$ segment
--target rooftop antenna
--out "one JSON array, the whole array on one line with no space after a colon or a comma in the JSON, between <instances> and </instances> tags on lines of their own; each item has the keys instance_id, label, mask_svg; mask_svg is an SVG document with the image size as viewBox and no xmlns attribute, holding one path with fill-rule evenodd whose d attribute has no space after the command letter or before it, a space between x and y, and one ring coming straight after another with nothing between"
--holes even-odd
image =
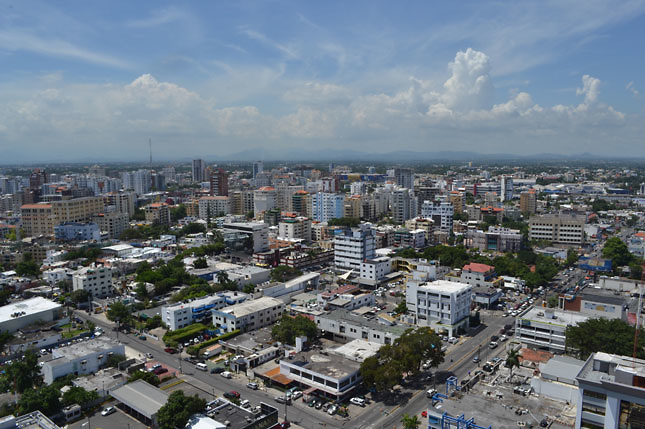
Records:
<instances>
[{"instance_id":1,"label":"rooftop antenna","mask_svg":"<svg viewBox=\"0 0 645 429\"><path fill-rule=\"evenodd\" d=\"M149 138L149 158L150 168L152 168L152 147L151 138Z\"/></svg>"}]
</instances>

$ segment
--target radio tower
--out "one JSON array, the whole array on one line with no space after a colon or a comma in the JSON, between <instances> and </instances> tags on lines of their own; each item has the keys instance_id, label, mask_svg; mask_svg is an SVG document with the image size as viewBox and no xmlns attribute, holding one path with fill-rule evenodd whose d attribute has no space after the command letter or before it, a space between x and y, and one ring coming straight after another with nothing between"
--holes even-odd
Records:
<instances>
[{"instance_id":1,"label":"radio tower","mask_svg":"<svg viewBox=\"0 0 645 429\"><path fill-rule=\"evenodd\" d=\"M152 147L151 138L149 138L149 159L150 169L152 169Z\"/></svg>"}]
</instances>

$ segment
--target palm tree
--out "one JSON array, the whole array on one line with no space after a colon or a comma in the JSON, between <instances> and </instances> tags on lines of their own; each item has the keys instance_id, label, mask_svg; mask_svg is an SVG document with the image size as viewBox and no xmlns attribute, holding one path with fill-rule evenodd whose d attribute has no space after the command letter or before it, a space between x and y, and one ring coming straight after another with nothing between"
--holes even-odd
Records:
<instances>
[{"instance_id":1,"label":"palm tree","mask_svg":"<svg viewBox=\"0 0 645 429\"><path fill-rule=\"evenodd\" d=\"M403 429L418 429L421 424L421 422L417 416L415 415L410 416L406 412L401 419L401 421L403 424Z\"/></svg>"},{"instance_id":2,"label":"palm tree","mask_svg":"<svg viewBox=\"0 0 645 429\"><path fill-rule=\"evenodd\" d=\"M512 378L513 372L513 368L515 367L519 367L520 363L519 358L520 356L518 351L514 349L512 349L507 352L506 362L505 360L505 366L509 368L510 369L510 373L509 382Z\"/></svg>"}]
</instances>

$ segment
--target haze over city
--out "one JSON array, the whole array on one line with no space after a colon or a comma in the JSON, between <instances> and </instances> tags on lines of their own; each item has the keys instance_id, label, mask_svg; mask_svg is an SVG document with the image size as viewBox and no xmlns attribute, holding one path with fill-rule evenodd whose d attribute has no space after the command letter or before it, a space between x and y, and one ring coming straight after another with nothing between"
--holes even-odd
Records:
<instances>
[{"instance_id":1,"label":"haze over city","mask_svg":"<svg viewBox=\"0 0 645 429\"><path fill-rule=\"evenodd\" d=\"M285 159L301 152L303 159L326 152L360 158L360 153L421 152L459 151L478 154L528 155L545 153L623 157L645 157L645 113L642 94L645 57L641 47L645 34L645 1L463 2L456 3L326 2L85 2L0 2L0 163L63 161L142 161L148 159L148 138L153 140L155 160L190 159Z\"/></svg>"}]
</instances>

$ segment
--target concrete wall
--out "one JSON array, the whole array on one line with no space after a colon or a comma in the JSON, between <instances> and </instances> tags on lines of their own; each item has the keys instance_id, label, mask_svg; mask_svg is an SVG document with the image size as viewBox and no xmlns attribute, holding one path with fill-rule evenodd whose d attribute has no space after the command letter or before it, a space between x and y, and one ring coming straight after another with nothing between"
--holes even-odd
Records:
<instances>
[{"instance_id":1,"label":"concrete wall","mask_svg":"<svg viewBox=\"0 0 645 429\"><path fill-rule=\"evenodd\" d=\"M536 393L545 396L549 398L568 402L572 403L577 401L578 393L578 387L561 383L544 380L538 377L533 377L530 383Z\"/></svg>"}]
</instances>

